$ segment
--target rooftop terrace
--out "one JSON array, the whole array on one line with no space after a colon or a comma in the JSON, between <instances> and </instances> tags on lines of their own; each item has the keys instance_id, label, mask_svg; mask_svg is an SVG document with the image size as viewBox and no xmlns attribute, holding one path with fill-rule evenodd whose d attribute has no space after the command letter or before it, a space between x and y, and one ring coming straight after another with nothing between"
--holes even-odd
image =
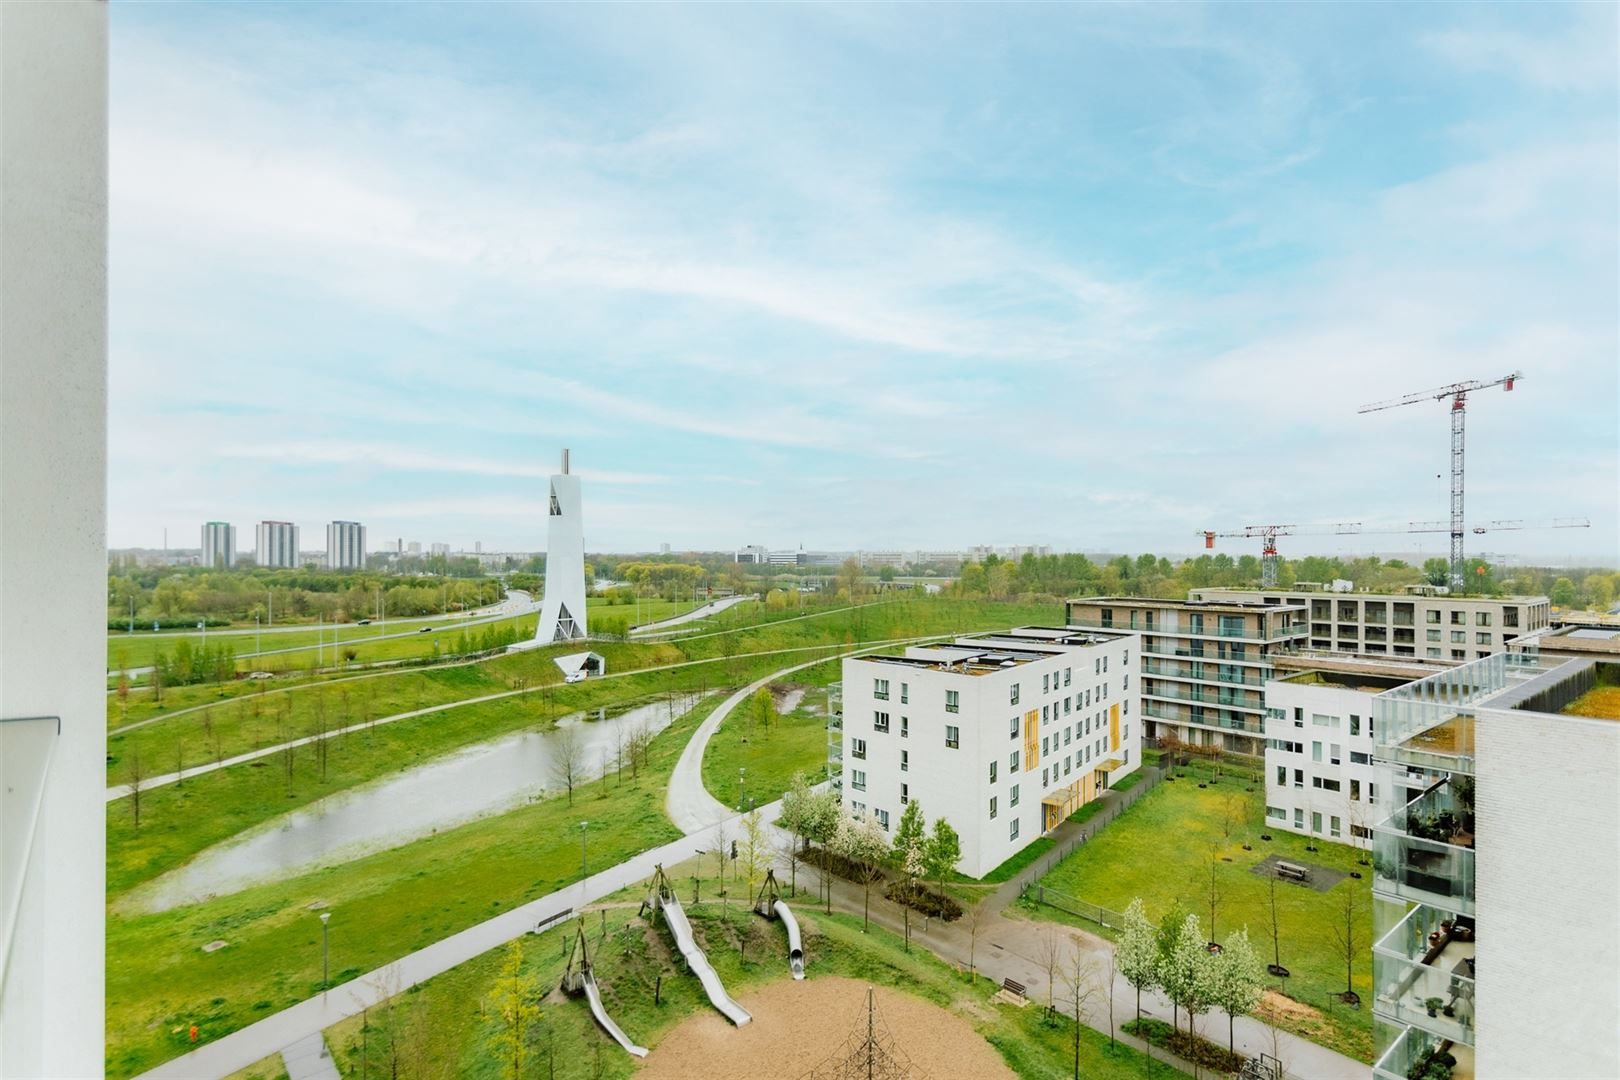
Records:
<instances>
[{"instance_id":1,"label":"rooftop terrace","mask_svg":"<svg viewBox=\"0 0 1620 1080\"><path fill-rule=\"evenodd\" d=\"M950 641L908 647L903 654L873 654L857 658L866 661L936 670L971 676L980 676L1071 653L1077 650L1119 640L1125 634L1075 630L1071 628L1047 627L1023 627L1007 631L956 638Z\"/></svg>"}]
</instances>

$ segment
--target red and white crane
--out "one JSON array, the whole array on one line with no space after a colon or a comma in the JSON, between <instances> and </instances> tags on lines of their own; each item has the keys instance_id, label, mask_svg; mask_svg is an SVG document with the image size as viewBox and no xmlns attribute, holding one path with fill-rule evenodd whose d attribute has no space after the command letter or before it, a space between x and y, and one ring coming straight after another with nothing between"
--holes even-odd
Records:
<instances>
[{"instance_id":1,"label":"red and white crane","mask_svg":"<svg viewBox=\"0 0 1620 1080\"><path fill-rule=\"evenodd\" d=\"M1360 522L1250 525L1234 530L1204 530L1199 533L1204 539L1206 549L1213 549L1217 538L1232 537L1262 539L1261 588L1272 588L1278 584L1280 560L1276 540L1279 536L1333 535L1382 535L1416 533L1443 533L1452 531L1453 526L1443 521L1415 521L1403 524L1395 523L1366 525ZM1551 528L1584 528L1590 526L1589 519L1570 517L1538 521L1515 519L1496 520L1471 529L1476 534L1499 531Z\"/></svg>"},{"instance_id":2,"label":"red and white crane","mask_svg":"<svg viewBox=\"0 0 1620 1080\"><path fill-rule=\"evenodd\" d=\"M1451 536L1450 567L1451 588L1460 589L1464 586L1464 425L1467 394L1499 385L1511 392L1523 373L1516 371L1508 375L1489 381L1473 380L1413 393L1397 398L1361 406L1357 413L1365 413L1429 401L1450 399L1452 476L1449 531Z\"/></svg>"}]
</instances>

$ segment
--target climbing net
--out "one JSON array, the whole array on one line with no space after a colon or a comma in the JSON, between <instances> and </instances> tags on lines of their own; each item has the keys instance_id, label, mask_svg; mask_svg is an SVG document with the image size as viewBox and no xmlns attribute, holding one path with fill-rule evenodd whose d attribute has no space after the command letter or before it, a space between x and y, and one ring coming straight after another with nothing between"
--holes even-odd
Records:
<instances>
[{"instance_id":1,"label":"climbing net","mask_svg":"<svg viewBox=\"0 0 1620 1080\"><path fill-rule=\"evenodd\" d=\"M865 1010L852 1031L834 1052L803 1076L800 1080L928 1080L926 1073L912 1063L895 1044L893 1037L876 1009L874 991L868 987Z\"/></svg>"}]
</instances>

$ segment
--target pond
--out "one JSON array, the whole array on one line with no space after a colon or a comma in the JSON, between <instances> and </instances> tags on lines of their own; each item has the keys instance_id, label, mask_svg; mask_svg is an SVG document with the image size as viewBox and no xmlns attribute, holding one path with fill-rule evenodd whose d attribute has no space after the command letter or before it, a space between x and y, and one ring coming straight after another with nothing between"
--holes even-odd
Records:
<instances>
[{"instance_id":1,"label":"pond","mask_svg":"<svg viewBox=\"0 0 1620 1080\"><path fill-rule=\"evenodd\" d=\"M522 732L456 751L367 786L333 795L203 851L187 864L156 879L130 899L142 911L157 912L236 891L271 880L286 878L392 848L476 819L507 811L562 786L553 773L559 746L570 737L578 744L581 782L613 770L618 743L643 725L656 734L695 706L699 695L687 694L668 700L625 704L561 717L554 728Z\"/></svg>"}]
</instances>

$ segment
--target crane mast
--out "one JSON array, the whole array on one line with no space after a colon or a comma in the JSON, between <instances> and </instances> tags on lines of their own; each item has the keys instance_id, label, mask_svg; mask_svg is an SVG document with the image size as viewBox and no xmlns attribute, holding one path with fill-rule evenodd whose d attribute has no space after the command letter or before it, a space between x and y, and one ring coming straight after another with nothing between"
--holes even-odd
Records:
<instances>
[{"instance_id":1,"label":"crane mast","mask_svg":"<svg viewBox=\"0 0 1620 1080\"><path fill-rule=\"evenodd\" d=\"M1427 401L1450 399L1451 457L1450 530L1450 584L1453 589L1462 589L1465 583L1464 548L1465 523L1464 504L1465 422L1467 396L1470 392L1500 385L1510 392L1523 373L1516 371L1508 375L1489 381L1474 380L1414 393L1396 399L1364 405L1357 410L1360 414Z\"/></svg>"}]
</instances>

